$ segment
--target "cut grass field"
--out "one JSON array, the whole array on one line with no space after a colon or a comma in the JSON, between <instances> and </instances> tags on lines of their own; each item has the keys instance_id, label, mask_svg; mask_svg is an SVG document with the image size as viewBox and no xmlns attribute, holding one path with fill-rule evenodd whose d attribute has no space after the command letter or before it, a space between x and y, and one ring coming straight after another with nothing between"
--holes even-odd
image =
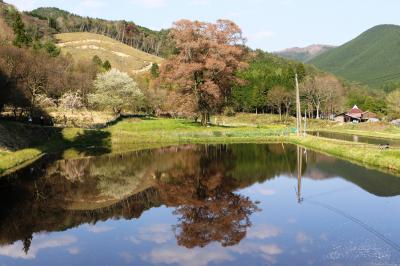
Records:
<instances>
[{"instance_id":1,"label":"cut grass field","mask_svg":"<svg viewBox=\"0 0 400 266\"><path fill-rule=\"evenodd\" d=\"M65 33L56 35L57 42L63 53L68 53L72 55L74 59L83 60L91 60L96 55L100 57L103 61L109 60L112 66L112 67L129 74L136 74L142 71L148 71L152 63L161 63L163 59L136 49L130 46L121 43L111 38L98 34L83 32L77 32L75 33Z\"/></svg>"},{"instance_id":2,"label":"cut grass field","mask_svg":"<svg viewBox=\"0 0 400 266\"><path fill-rule=\"evenodd\" d=\"M237 123L242 119L246 119L247 114L234 118L225 118L225 126L202 127L193 121L182 119L145 119L133 118L124 120L103 130L86 130L75 128L60 129L60 134L56 135L49 141L42 145L13 152L0 152L0 175L7 173L38 158L45 153L57 153L66 158L95 155L100 153L119 152L174 145L192 143L262 143L281 142L299 145L321 152L348 160L358 164L380 169L400 175L400 150L380 150L378 146L365 144L342 141L310 136L301 139L290 133L292 125L274 123L268 124L257 124L261 121L269 119L273 120L277 117L253 118L257 122L248 122L250 125L235 126L229 125Z\"/></svg>"}]
</instances>

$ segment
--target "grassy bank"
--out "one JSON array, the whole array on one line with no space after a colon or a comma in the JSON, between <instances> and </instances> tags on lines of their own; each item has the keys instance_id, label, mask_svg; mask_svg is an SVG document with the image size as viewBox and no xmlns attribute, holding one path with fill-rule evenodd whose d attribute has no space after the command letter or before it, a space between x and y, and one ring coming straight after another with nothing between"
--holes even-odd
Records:
<instances>
[{"instance_id":1,"label":"grassy bank","mask_svg":"<svg viewBox=\"0 0 400 266\"><path fill-rule=\"evenodd\" d=\"M400 149L394 150L395 149L387 150L382 150L376 145L357 143L345 141L322 138L318 137L308 136L304 138L290 137L287 142L298 145L339 158L347 160L360 165L382 170L398 175L400 174Z\"/></svg>"},{"instance_id":2,"label":"grassy bank","mask_svg":"<svg viewBox=\"0 0 400 266\"><path fill-rule=\"evenodd\" d=\"M79 156L89 156L107 153L158 147L177 144L198 143L260 143L283 142L301 145L305 147L361 164L384 169L399 174L400 170L400 150L380 150L377 145L372 145L327 139L309 136L305 138L298 138L290 133L291 124L277 123L262 123L258 121L248 122L250 125L239 125L233 126L229 123L241 123L237 118L225 118L224 125L207 127L202 127L198 124L188 120L180 119L142 119L136 118L124 120L103 130L87 130L75 128L58 129L58 133L53 135L51 139L41 145L16 151L0 151L0 175L14 170L22 165L28 164L46 153L59 153L61 158L69 158Z\"/></svg>"}]
</instances>

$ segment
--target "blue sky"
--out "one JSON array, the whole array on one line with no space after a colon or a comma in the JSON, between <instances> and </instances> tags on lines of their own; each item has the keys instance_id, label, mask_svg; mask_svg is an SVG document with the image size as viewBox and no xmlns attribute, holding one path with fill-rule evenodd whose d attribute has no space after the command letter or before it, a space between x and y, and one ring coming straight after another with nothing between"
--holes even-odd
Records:
<instances>
[{"instance_id":1,"label":"blue sky","mask_svg":"<svg viewBox=\"0 0 400 266\"><path fill-rule=\"evenodd\" d=\"M213 22L219 18L226 18L235 21L242 29L248 40L248 45L254 48L259 48L269 51L275 51L294 46L305 46L317 43L339 45L355 37L370 27L380 24L400 24L400 0L247 0L241 1L231 0L98 0L5 0L23 10L28 10L42 6L55 6L82 15L118 20L123 19L154 29L166 28L171 26L174 21L183 18Z\"/></svg>"}]
</instances>

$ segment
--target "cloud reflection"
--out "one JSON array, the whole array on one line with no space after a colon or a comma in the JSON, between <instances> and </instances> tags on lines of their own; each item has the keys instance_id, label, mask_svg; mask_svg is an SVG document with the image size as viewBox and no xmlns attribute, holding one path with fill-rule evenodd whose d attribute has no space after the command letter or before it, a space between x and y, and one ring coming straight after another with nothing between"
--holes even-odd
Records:
<instances>
[{"instance_id":1,"label":"cloud reflection","mask_svg":"<svg viewBox=\"0 0 400 266\"><path fill-rule=\"evenodd\" d=\"M77 242L77 238L73 236L69 236L65 236L50 238L43 236L38 236L34 238L31 245L28 253L26 254L23 250L23 245L22 241L15 242L14 244L0 247L0 255L18 259L35 259L40 250L59 247L68 246L76 242Z\"/></svg>"},{"instance_id":2,"label":"cloud reflection","mask_svg":"<svg viewBox=\"0 0 400 266\"><path fill-rule=\"evenodd\" d=\"M152 225L148 227L143 227L139 229L138 234L138 238L142 240L147 241L153 242L157 244L161 244L165 243L173 237L173 236L170 225L164 224L155 224L157 225Z\"/></svg>"},{"instance_id":3,"label":"cloud reflection","mask_svg":"<svg viewBox=\"0 0 400 266\"><path fill-rule=\"evenodd\" d=\"M164 247L153 249L150 253L140 256L144 260L150 262L154 264L177 264L183 266L189 265L192 266L205 266L212 262L214 263L230 261L234 260L233 256L228 253L227 249L222 248L215 245L211 245L205 248L199 248L189 249L177 247Z\"/></svg>"}]
</instances>

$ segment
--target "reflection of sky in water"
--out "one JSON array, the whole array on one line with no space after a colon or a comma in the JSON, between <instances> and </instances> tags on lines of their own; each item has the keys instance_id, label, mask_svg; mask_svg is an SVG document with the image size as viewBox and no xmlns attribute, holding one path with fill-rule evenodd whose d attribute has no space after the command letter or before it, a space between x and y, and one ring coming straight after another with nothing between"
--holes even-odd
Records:
<instances>
[{"instance_id":1,"label":"reflection of sky in water","mask_svg":"<svg viewBox=\"0 0 400 266\"><path fill-rule=\"evenodd\" d=\"M292 146L285 154L282 145L258 146L233 146L231 150L219 147L194 150L192 146L183 147L180 153L173 149L142 153L122 160L118 157L64 164L62 170L50 167L48 172L65 174L70 180L58 179L60 185L50 183L50 190L42 183L43 195L49 196L49 202L35 205L25 195L26 184L21 185L15 198L22 210L35 210L32 214L38 218L25 220L22 211L8 206L8 195L0 205L0 222L8 230L0 230L0 243L12 243L0 247L0 266L17 265L175 265L355 265L386 265L400 263L400 215L398 211L400 206L400 182L397 178L328 157L320 157L310 153L301 183L300 193L295 169L296 155ZM79 181L68 173L86 173L85 182ZM11 242L20 239L34 232L33 239ZM139 217L128 220L107 217ZM132 194L133 199L119 200L123 197ZM86 223L95 220L100 220L95 225ZM192 204L201 208L187 208ZM252 223L249 228L245 216ZM261 211L255 211L254 202ZM179 210L167 206L180 206ZM191 220L197 214L200 218ZM209 242L216 239L222 242ZM59 232L41 232L46 230ZM243 239L243 230L247 230ZM245 189L246 184L253 184ZM226 248L220 243L227 243ZM175 182L168 183L169 178ZM104 206L99 203L105 200Z\"/></svg>"},{"instance_id":2,"label":"reflection of sky in water","mask_svg":"<svg viewBox=\"0 0 400 266\"><path fill-rule=\"evenodd\" d=\"M246 237L238 245L224 248L218 243L212 243L203 248L186 249L177 245L172 226L177 223L177 217L172 214L173 208L160 207L144 212L140 219L127 220L111 220L93 225L84 225L64 232L34 235L28 255L24 253L22 241L0 248L0 265L144 265L149 264L172 265L188 265L201 266L213 264L254 265L272 264L289 265L379 264L397 263L400 259L399 252L372 233L342 214L350 214L393 241L400 239L400 231L398 227L400 220L400 214L392 211L400 207L400 197L380 198L368 193L346 181L338 178L321 181L302 179L302 195L305 199L301 204L297 203L296 193L297 179L281 177L262 184L256 184L238 192L260 202L259 207L263 210L253 214L250 218L253 225L248 231ZM315 203L324 203L344 213L338 213Z\"/></svg>"}]
</instances>

